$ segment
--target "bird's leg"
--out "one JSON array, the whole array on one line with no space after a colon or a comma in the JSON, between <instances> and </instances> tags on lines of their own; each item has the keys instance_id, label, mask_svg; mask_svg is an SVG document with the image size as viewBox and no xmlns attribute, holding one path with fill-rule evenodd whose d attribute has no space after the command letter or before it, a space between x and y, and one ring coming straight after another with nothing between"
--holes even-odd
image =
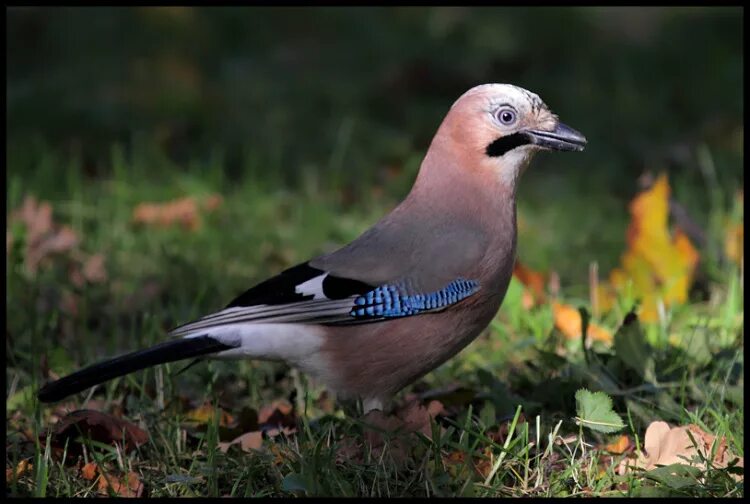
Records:
<instances>
[{"instance_id":1,"label":"bird's leg","mask_svg":"<svg viewBox=\"0 0 750 504\"><path fill-rule=\"evenodd\" d=\"M384 400L377 398L367 398L363 400L363 415L367 415L370 411L377 410L384 412Z\"/></svg>"}]
</instances>

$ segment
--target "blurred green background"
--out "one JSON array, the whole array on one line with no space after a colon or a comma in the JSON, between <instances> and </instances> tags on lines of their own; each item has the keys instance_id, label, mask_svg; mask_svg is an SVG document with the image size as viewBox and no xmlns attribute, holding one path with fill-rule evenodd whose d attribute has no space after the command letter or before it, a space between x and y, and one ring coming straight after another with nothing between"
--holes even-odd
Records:
<instances>
[{"instance_id":1,"label":"blurred green background","mask_svg":"<svg viewBox=\"0 0 750 504\"><path fill-rule=\"evenodd\" d=\"M628 202L638 189L637 177L645 171L669 173L674 193L700 227L709 225L712 186L729 196L743 184L743 65L741 8L178 8L14 8L7 11L7 166L9 177L18 181L8 199L15 206L26 191L51 200L69 199L80 176L90 180L112 177L118 157L138 166L143 185L170 185L170 171L189 171L199 179L222 181L213 188L222 192L247 179L268 188L298 190L310 186L335 198L342 213L357 205L372 209L373 198L381 203L371 220L406 194L431 137L453 101L468 88L486 82L510 82L538 93L563 120L589 137L589 148L581 155L540 154L525 175L519 197L521 220L520 256L534 268L556 267L564 280L584 281L589 261L598 260L604 272L615 265L624 246ZM706 170L706 154L715 170Z\"/></svg>"}]
</instances>

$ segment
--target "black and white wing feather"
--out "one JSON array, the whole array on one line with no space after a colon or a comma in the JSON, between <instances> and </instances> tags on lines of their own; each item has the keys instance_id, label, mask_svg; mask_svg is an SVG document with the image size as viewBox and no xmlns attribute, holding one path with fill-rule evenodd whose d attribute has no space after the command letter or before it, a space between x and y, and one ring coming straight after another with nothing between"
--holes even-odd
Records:
<instances>
[{"instance_id":1,"label":"black and white wing feather","mask_svg":"<svg viewBox=\"0 0 750 504\"><path fill-rule=\"evenodd\" d=\"M406 286L407 282L397 282L374 286L360 280L341 277L304 263L287 270L255 286L236 298L223 310L178 327L171 331L172 336L185 337L221 326L250 323L295 323L336 325L366 323L442 310L475 293L480 288L477 281L457 278L436 291L424 293L410 291Z\"/></svg>"},{"instance_id":2,"label":"black and white wing feather","mask_svg":"<svg viewBox=\"0 0 750 504\"><path fill-rule=\"evenodd\" d=\"M318 268L311 267L307 262L293 267L251 288L230 302L225 309L173 329L170 333L175 336L185 336L203 330L223 325L246 323L344 323L356 321L350 314L357 298L376 288L359 280L338 277Z\"/></svg>"}]
</instances>

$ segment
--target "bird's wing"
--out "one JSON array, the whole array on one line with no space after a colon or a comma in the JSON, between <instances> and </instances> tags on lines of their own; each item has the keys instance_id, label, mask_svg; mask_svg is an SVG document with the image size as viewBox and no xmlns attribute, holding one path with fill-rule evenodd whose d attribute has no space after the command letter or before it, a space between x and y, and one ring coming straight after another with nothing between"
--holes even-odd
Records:
<instances>
[{"instance_id":1,"label":"bird's wing","mask_svg":"<svg viewBox=\"0 0 750 504\"><path fill-rule=\"evenodd\" d=\"M439 311L475 293L479 288L478 281L456 277L439 289L428 292L415 292L409 289L408 282L398 280L380 285L372 285L361 280L339 276L312 266L307 262L291 268L253 287L236 298L225 309L173 329L171 335L180 337L194 334L221 326L248 323L302 323L325 324L353 324L377 321L429 312Z\"/></svg>"}]
</instances>

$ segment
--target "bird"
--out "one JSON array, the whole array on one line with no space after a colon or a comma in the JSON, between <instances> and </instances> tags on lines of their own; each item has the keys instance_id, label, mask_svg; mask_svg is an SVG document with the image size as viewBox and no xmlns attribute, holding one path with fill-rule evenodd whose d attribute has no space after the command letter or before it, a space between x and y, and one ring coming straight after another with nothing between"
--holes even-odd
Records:
<instances>
[{"instance_id":1,"label":"bird","mask_svg":"<svg viewBox=\"0 0 750 504\"><path fill-rule=\"evenodd\" d=\"M510 282L517 255L516 197L518 181L534 154L540 150L582 151L588 142L582 134L561 122L537 94L515 85L494 83L475 86L460 96L449 109L431 141L409 193L393 210L347 245L294 266L246 290L220 310L174 328L163 343L97 363L42 386L36 395L41 402L54 402L104 382L155 365L192 358L253 359L284 362L317 380L340 398L361 400L363 413L384 409L398 392L457 354L486 328L499 309Z\"/></svg>"}]
</instances>

